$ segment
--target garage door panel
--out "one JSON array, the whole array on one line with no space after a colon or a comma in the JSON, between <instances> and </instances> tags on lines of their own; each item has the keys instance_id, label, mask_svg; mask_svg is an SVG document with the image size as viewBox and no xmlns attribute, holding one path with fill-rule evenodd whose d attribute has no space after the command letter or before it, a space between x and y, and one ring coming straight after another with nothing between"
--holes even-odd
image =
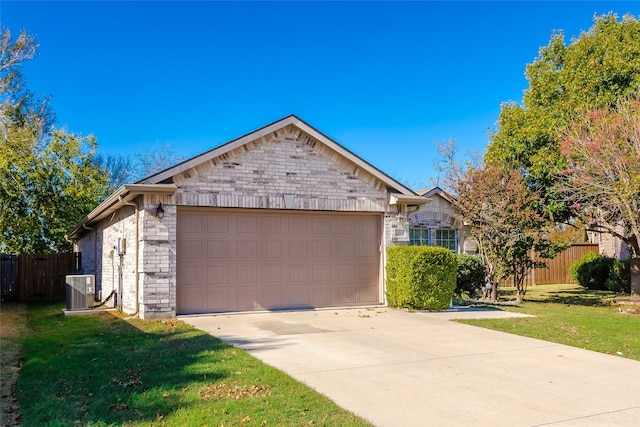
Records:
<instances>
[{"instance_id":1,"label":"garage door panel","mask_svg":"<svg viewBox=\"0 0 640 427\"><path fill-rule=\"evenodd\" d=\"M314 307L326 307L331 305L331 289L325 288L316 288L311 291L313 296L312 303Z\"/></svg>"},{"instance_id":2,"label":"garage door panel","mask_svg":"<svg viewBox=\"0 0 640 427\"><path fill-rule=\"evenodd\" d=\"M331 255L331 242L327 241L311 241L312 251L312 257L317 258L329 258Z\"/></svg>"},{"instance_id":3,"label":"garage door panel","mask_svg":"<svg viewBox=\"0 0 640 427\"><path fill-rule=\"evenodd\" d=\"M235 254L237 258L256 258L258 254L258 242L255 240L239 240L235 242L236 252Z\"/></svg>"},{"instance_id":4,"label":"garage door panel","mask_svg":"<svg viewBox=\"0 0 640 427\"><path fill-rule=\"evenodd\" d=\"M377 303L378 299L378 288L371 286L369 287L363 287L359 288L359 301L372 304Z\"/></svg>"},{"instance_id":5,"label":"garage door panel","mask_svg":"<svg viewBox=\"0 0 640 427\"><path fill-rule=\"evenodd\" d=\"M235 220L236 227L235 232L242 234L251 233L255 234L258 230L258 219L254 216L239 216L231 219Z\"/></svg>"},{"instance_id":6,"label":"garage door panel","mask_svg":"<svg viewBox=\"0 0 640 427\"><path fill-rule=\"evenodd\" d=\"M195 260L196 259L201 259L203 255L202 244L204 243L200 240L189 240L185 239L179 241L177 245L177 250L183 255L185 259Z\"/></svg>"},{"instance_id":7,"label":"garage door panel","mask_svg":"<svg viewBox=\"0 0 640 427\"><path fill-rule=\"evenodd\" d=\"M244 211L228 209L215 210L190 208L180 208L178 215L178 241L177 250L178 286L177 291L178 313L217 312L312 307L351 306L379 303L380 215L265 211Z\"/></svg>"},{"instance_id":8,"label":"garage door panel","mask_svg":"<svg viewBox=\"0 0 640 427\"><path fill-rule=\"evenodd\" d=\"M296 307L308 307L312 306L310 299L310 294L309 289L304 288L300 289L293 288L289 290L289 306Z\"/></svg>"},{"instance_id":9,"label":"garage door panel","mask_svg":"<svg viewBox=\"0 0 640 427\"><path fill-rule=\"evenodd\" d=\"M350 258L356 256L356 246L357 242L349 241L340 241L337 245L338 250L337 251L339 257L344 258Z\"/></svg>"},{"instance_id":10,"label":"garage door panel","mask_svg":"<svg viewBox=\"0 0 640 427\"><path fill-rule=\"evenodd\" d=\"M210 240L206 242L207 245L206 258L211 259L225 259L230 257L230 242L227 240Z\"/></svg>"},{"instance_id":11,"label":"garage door panel","mask_svg":"<svg viewBox=\"0 0 640 427\"><path fill-rule=\"evenodd\" d=\"M178 226L177 230L179 234L190 233L202 233L202 216L196 213L184 212L186 213L181 214L181 220Z\"/></svg>"},{"instance_id":12,"label":"garage door panel","mask_svg":"<svg viewBox=\"0 0 640 427\"><path fill-rule=\"evenodd\" d=\"M288 234L308 234L309 230L309 219L304 217L291 217L288 222Z\"/></svg>"},{"instance_id":13,"label":"garage door panel","mask_svg":"<svg viewBox=\"0 0 640 427\"><path fill-rule=\"evenodd\" d=\"M249 283L253 284L258 283L258 266L254 265L238 265L235 266L237 282L240 283L245 284Z\"/></svg>"},{"instance_id":14,"label":"garage door panel","mask_svg":"<svg viewBox=\"0 0 640 427\"><path fill-rule=\"evenodd\" d=\"M379 252L379 245L375 242L358 242L357 247L357 251L356 253L358 257L367 258L371 257L375 257Z\"/></svg>"},{"instance_id":15,"label":"garage door panel","mask_svg":"<svg viewBox=\"0 0 640 427\"><path fill-rule=\"evenodd\" d=\"M288 252L289 258L306 258L309 256L308 253L309 242L305 241L299 241L293 240L287 242Z\"/></svg>"},{"instance_id":16,"label":"garage door panel","mask_svg":"<svg viewBox=\"0 0 640 427\"><path fill-rule=\"evenodd\" d=\"M308 264L301 265L287 265L288 273L288 281L294 283L308 283L310 278L309 277L309 271L310 269Z\"/></svg>"},{"instance_id":17,"label":"garage door panel","mask_svg":"<svg viewBox=\"0 0 640 427\"><path fill-rule=\"evenodd\" d=\"M249 310L253 310L262 308L257 304L258 296L258 290L243 290L238 290L235 294L237 295L235 308L232 308L232 310L244 311Z\"/></svg>"},{"instance_id":18,"label":"garage door panel","mask_svg":"<svg viewBox=\"0 0 640 427\"><path fill-rule=\"evenodd\" d=\"M264 240L260 241L261 253L262 258L283 258L283 242L276 240Z\"/></svg>"},{"instance_id":19,"label":"garage door panel","mask_svg":"<svg viewBox=\"0 0 640 427\"><path fill-rule=\"evenodd\" d=\"M330 234L332 231L332 224L322 218L314 218L310 221L312 221L312 233L315 234Z\"/></svg>"},{"instance_id":20,"label":"garage door panel","mask_svg":"<svg viewBox=\"0 0 640 427\"><path fill-rule=\"evenodd\" d=\"M357 289L354 287L345 287L339 289L339 300L340 304L345 305L351 305L356 303L357 299Z\"/></svg>"},{"instance_id":21,"label":"garage door panel","mask_svg":"<svg viewBox=\"0 0 640 427\"><path fill-rule=\"evenodd\" d=\"M225 216L206 216L207 232L210 233L229 233L229 218Z\"/></svg>"},{"instance_id":22,"label":"garage door panel","mask_svg":"<svg viewBox=\"0 0 640 427\"><path fill-rule=\"evenodd\" d=\"M282 273L283 267L280 265L262 265L262 274L261 278L263 283L281 283L283 280L283 271Z\"/></svg>"},{"instance_id":23,"label":"garage door panel","mask_svg":"<svg viewBox=\"0 0 640 427\"><path fill-rule=\"evenodd\" d=\"M199 285L204 283L203 278L202 271L202 267L199 265L192 265L194 266L185 265L184 268L181 268L178 274L178 279L181 284L188 285Z\"/></svg>"},{"instance_id":24,"label":"garage door panel","mask_svg":"<svg viewBox=\"0 0 640 427\"><path fill-rule=\"evenodd\" d=\"M219 264L214 266L209 266L207 269L207 283L215 285L223 285L221 284L227 285L230 283L229 278L229 267L225 265L220 266Z\"/></svg>"},{"instance_id":25,"label":"garage door panel","mask_svg":"<svg viewBox=\"0 0 640 427\"><path fill-rule=\"evenodd\" d=\"M311 281L314 283L330 281L331 280L332 272L331 266L327 264L325 265L313 265L311 269L312 273Z\"/></svg>"},{"instance_id":26,"label":"garage door panel","mask_svg":"<svg viewBox=\"0 0 640 427\"><path fill-rule=\"evenodd\" d=\"M264 234L276 234L280 235L283 231L282 228L282 224L283 218L278 215L266 215L261 218L260 228L260 232Z\"/></svg>"}]
</instances>

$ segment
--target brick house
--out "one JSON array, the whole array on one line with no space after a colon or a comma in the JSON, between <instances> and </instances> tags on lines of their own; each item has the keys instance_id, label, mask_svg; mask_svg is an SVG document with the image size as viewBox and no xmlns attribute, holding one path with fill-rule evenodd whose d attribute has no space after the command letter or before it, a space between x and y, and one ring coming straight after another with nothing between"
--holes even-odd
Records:
<instances>
[{"instance_id":1,"label":"brick house","mask_svg":"<svg viewBox=\"0 0 640 427\"><path fill-rule=\"evenodd\" d=\"M390 177L301 120L291 115L134 184L124 185L86 216L67 236L82 255L82 273L94 275L103 299L114 291L117 295L117 306L124 312L146 318L175 316L179 314L385 304L384 281L385 247L395 244L409 244L408 213L430 201Z\"/></svg>"},{"instance_id":2,"label":"brick house","mask_svg":"<svg viewBox=\"0 0 640 427\"><path fill-rule=\"evenodd\" d=\"M467 254L474 255L478 253L476 240L471 236L470 227L463 224L459 219L455 208L452 202L452 196L437 186L430 189L420 190L416 193L428 199L429 203L416 207L414 211L409 213L409 245L424 245L445 247L457 254Z\"/></svg>"}]
</instances>

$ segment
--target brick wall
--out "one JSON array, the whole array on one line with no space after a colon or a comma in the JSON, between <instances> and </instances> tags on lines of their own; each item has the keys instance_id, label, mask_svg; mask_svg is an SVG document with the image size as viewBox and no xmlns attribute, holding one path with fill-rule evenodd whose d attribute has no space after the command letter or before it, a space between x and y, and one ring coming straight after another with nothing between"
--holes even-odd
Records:
<instances>
[{"instance_id":1,"label":"brick wall","mask_svg":"<svg viewBox=\"0 0 640 427\"><path fill-rule=\"evenodd\" d=\"M427 228L431 230L431 241L435 242L436 238L435 233L437 229L455 229L458 233L458 253L475 253L477 249L474 238L471 236L469 227L463 225L457 218L457 212L450 202L437 194L430 197L433 200L429 203L420 207L418 211L410 215L409 224L409 228Z\"/></svg>"},{"instance_id":2,"label":"brick wall","mask_svg":"<svg viewBox=\"0 0 640 427\"><path fill-rule=\"evenodd\" d=\"M111 248L119 238L127 237L127 252L122 260L124 294L123 310L134 314L136 287L135 263L137 254L139 316L143 318L176 316L176 245L177 213L180 206L312 210L370 212L384 213L383 246L408 243L408 223L405 215L398 215L395 207L389 206L386 185L371 174L295 127L290 126L181 173L173 177L178 189L173 196L146 195L138 198L138 240L136 245L135 209L128 206L122 209L112 218L102 221L96 229L95 269L105 296L117 285L119 257L117 253L111 254ZM91 240L84 237L77 246L90 252ZM160 202L164 207L164 218L157 218L156 210Z\"/></svg>"},{"instance_id":3,"label":"brick wall","mask_svg":"<svg viewBox=\"0 0 640 427\"><path fill-rule=\"evenodd\" d=\"M284 194L293 194L291 209L342 211L366 211L385 212L387 205L386 188L381 181L293 126L280 130L175 176L174 183L180 188L173 198L174 205L196 206L286 209Z\"/></svg>"}]
</instances>

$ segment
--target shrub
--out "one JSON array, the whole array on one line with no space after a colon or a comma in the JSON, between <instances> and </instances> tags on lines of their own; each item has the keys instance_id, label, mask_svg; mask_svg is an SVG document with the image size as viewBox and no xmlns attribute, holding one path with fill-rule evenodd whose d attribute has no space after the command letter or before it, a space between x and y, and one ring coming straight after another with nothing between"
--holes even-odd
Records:
<instances>
[{"instance_id":1,"label":"shrub","mask_svg":"<svg viewBox=\"0 0 640 427\"><path fill-rule=\"evenodd\" d=\"M477 295L481 290L484 285L486 270L485 266L481 258L477 256L460 254L457 257L458 268L457 272L455 294L460 295L467 293L471 298Z\"/></svg>"},{"instance_id":2,"label":"shrub","mask_svg":"<svg viewBox=\"0 0 640 427\"><path fill-rule=\"evenodd\" d=\"M592 290L612 290L618 292L623 291L630 288L630 273L625 273L625 262L617 260L613 258L602 256L593 252L587 252L579 259L572 264L569 269L570 275L577 283L586 288ZM628 271L628 263L626 263L626 271Z\"/></svg>"},{"instance_id":3,"label":"shrub","mask_svg":"<svg viewBox=\"0 0 640 427\"><path fill-rule=\"evenodd\" d=\"M578 284L582 285L580 278L578 274L578 269L584 264L592 261L601 256L598 253L589 251L584 254L577 260L572 263L569 269L569 274L572 280L576 281Z\"/></svg>"},{"instance_id":4,"label":"shrub","mask_svg":"<svg viewBox=\"0 0 640 427\"><path fill-rule=\"evenodd\" d=\"M614 259L610 267L608 280L607 278L605 285L608 290L615 292L619 292L630 293L631 282L630 265L629 260L620 260Z\"/></svg>"},{"instance_id":5,"label":"shrub","mask_svg":"<svg viewBox=\"0 0 640 427\"><path fill-rule=\"evenodd\" d=\"M387 248L387 302L392 307L417 309L440 310L447 308L451 302L456 284L457 261L455 255L445 248L424 246L395 246Z\"/></svg>"}]
</instances>

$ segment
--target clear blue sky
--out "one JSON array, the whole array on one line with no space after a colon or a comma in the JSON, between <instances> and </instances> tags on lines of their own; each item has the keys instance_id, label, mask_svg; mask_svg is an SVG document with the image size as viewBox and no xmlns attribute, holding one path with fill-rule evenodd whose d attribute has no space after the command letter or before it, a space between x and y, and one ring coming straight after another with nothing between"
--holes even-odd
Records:
<instances>
[{"instance_id":1,"label":"clear blue sky","mask_svg":"<svg viewBox=\"0 0 640 427\"><path fill-rule=\"evenodd\" d=\"M0 21L16 34L23 28L38 38L41 54L24 67L30 89L40 95L50 94L59 124L70 131L97 137L100 154L133 154L151 144L171 142L178 153L192 156L293 113L390 175L416 189L430 185L436 142L454 138L462 150L483 151L488 141L487 130L493 128L503 101L520 101L527 84L524 74L525 66L536 58L539 47L547 44L553 30L564 30L567 40L592 26L594 13L640 14L640 3L631 1L549 2L461 2L192 2L112 1L38 2L1 0Z\"/></svg>"}]
</instances>

